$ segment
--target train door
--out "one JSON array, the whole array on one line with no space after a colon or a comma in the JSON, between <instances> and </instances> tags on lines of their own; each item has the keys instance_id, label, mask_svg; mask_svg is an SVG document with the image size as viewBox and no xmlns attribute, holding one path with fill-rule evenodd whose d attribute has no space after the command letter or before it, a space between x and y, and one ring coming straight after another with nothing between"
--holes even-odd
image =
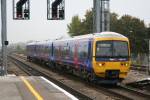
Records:
<instances>
[{"instance_id":1,"label":"train door","mask_svg":"<svg viewBox=\"0 0 150 100\"><path fill-rule=\"evenodd\" d=\"M75 50L74 55L74 64L76 69L78 69L78 43L75 43L74 45L75 49L74 47Z\"/></svg>"}]
</instances>

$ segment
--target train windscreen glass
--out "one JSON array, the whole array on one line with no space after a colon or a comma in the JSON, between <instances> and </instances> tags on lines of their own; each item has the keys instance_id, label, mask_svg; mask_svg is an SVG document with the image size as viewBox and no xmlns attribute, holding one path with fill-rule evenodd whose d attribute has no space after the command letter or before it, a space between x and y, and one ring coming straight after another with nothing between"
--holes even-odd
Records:
<instances>
[{"instance_id":1,"label":"train windscreen glass","mask_svg":"<svg viewBox=\"0 0 150 100\"><path fill-rule=\"evenodd\" d=\"M96 58L128 58L129 55L128 50L128 43L124 41L98 41L96 44Z\"/></svg>"}]
</instances>

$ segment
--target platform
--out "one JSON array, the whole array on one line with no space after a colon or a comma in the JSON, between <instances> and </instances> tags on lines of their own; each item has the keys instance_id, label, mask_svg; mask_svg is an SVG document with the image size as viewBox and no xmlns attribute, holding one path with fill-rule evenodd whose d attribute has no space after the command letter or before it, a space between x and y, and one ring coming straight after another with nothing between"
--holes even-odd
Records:
<instances>
[{"instance_id":1,"label":"platform","mask_svg":"<svg viewBox=\"0 0 150 100\"><path fill-rule=\"evenodd\" d=\"M78 100L77 98L66 91L53 83L49 81L43 77L29 76L30 77L19 76L21 77L13 76L3 76L5 77L0 77L0 98L3 100Z\"/></svg>"}]
</instances>

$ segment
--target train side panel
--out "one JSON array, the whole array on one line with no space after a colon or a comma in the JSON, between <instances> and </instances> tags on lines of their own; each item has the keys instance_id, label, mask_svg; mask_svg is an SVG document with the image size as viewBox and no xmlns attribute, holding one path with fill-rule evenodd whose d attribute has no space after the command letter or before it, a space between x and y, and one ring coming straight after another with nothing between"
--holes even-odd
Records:
<instances>
[{"instance_id":1,"label":"train side panel","mask_svg":"<svg viewBox=\"0 0 150 100\"><path fill-rule=\"evenodd\" d=\"M84 70L82 69L89 71L93 70L92 69L91 55L92 51L91 53L92 48L91 50L92 45L91 41L88 39L79 39L77 40L73 40L54 42L54 62L58 62L57 63L62 65L66 65L66 67L69 67L73 69L80 70Z\"/></svg>"},{"instance_id":2,"label":"train side panel","mask_svg":"<svg viewBox=\"0 0 150 100\"><path fill-rule=\"evenodd\" d=\"M77 61L78 65L81 69L85 69L87 72L91 72L92 70L92 63L91 65L92 61L91 59L92 53L91 49L92 51L91 47L92 49L92 41L90 39L82 40L82 39L76 42L77 46Z\"/></svg>"}]
</instances>

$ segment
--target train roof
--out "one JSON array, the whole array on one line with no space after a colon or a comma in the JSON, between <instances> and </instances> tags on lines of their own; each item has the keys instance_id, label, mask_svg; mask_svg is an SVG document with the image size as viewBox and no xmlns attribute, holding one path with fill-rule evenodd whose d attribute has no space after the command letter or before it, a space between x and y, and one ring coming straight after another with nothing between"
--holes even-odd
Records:
<instances>
[{"instance_id":1,"label":"train roof","mask_svg":"<svg viewBox=\"0 0 150 100\"><path fill-rule=\"evenodd\" d=\"M39 41L32 41L34 42L27 43L27 45L34 45Z\"/></svg>"},{"instance_id":2,"label":"train roof","mask_svg":"<svg viewBox=\"0 0 150 100\"><path fill-rule=\"evenodd\" d=\"M75 36L70 38L57 40L55 41L62 41L69 40L82 39L86 39L99 38L123 38L127 39L128 38L123 35L115 32L102 32L100 33L87 34L85 35Z\"/></svg>"},{"instance_id":3,"label":"train roof","mask_svg":"<svg viewBox=\"0 0 150 100\"><path fill-rule=\"evenodd\" d=\"M26 44L29 45L46 45L53 42L55 42L59 41L57 42L62 41L71 40L82 39L86 39L101 38L123 38L127 39L128 38L123 35L115 32L102 32L100 33L96 33L83 35L77 36L67 38L63 39L65 38L60 39L56 40L58 39L54 40L50 40L40 41L36 41Z\"/></svg>"},{"instance_id":4,"label":"train roof","mask_svg":"<svg viewBox=\"0 0 150 100\"><path fill-rule=\"evenodd\" d=\"M41 45L45 44L46 45L53 42L51 41L53 40L47 40L43 41L36 41L26 44L29 45Z\"/></svg>"},{"instance_id":5,"label":"train roof","mask_svg":"<svg viewBox=\"0 0 150 100\"><path fill-rule=\"evenodd\" d=\"M100 37L109 38L111 37L112 39L112 37L117 38L128 38L123 35L115 32L102 32L100 33L94 33L95 38L96 37Z\"/></svg>"}]
</instances>

